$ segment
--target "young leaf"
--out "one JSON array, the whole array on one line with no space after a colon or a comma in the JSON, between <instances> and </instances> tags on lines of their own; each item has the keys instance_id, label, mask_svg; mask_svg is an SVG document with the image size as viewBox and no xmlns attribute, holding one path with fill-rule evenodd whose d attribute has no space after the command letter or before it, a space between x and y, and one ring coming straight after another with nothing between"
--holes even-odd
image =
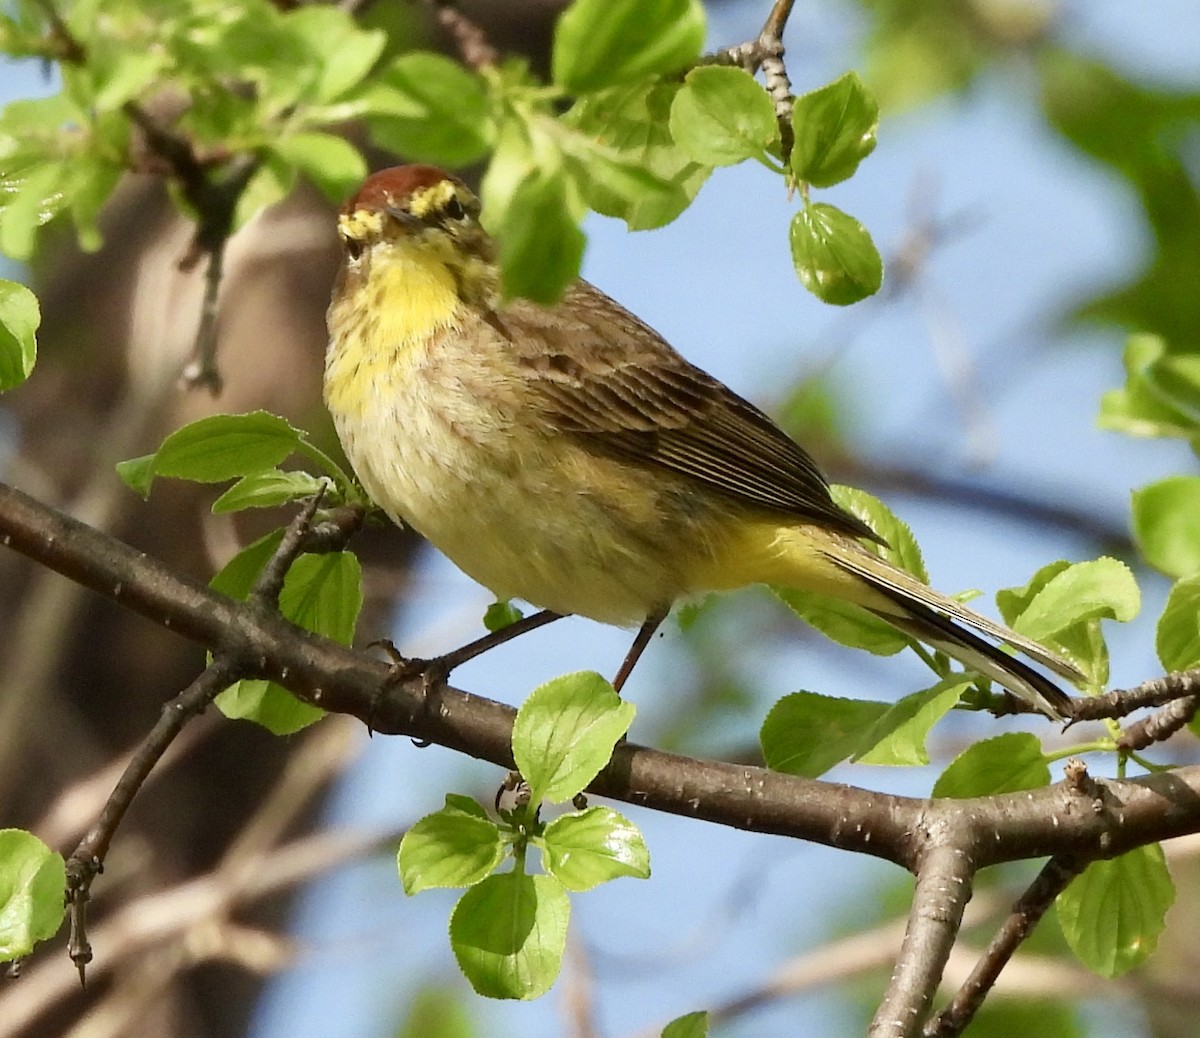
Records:
<instances>
[{"instance_id":1,"label":"young leaf","mask_svg":"<svg viewBox=\"0 0 1200 1038\"><path fill-rule=\"evenodd\" d=\"M330 484L328 480L313 476L305 471L286 471L271 469L265 471L244 476L215 500L211 508L214 514L234 512L249 508L260 508L275 507L310 497Z\"/></svg>"},{"instance_id":2,"label":"young leaf","mask_svg":"<svg viewBox=\"0 0 1200 1038\"><path fill-rule=\"evenodd\" d=\"M508 600L493 602L486 611L483 620L485 628L490 632L495 632L503 629L523 618L523 612Z\"/></svg>"},{"instance_id":3,"label":"young leaf","mask_svg":"<svg viewBox=\"0 0 1200 1038\"><path fill-rule=\"evenodd\" d=\"M301 627L348 646L352 640L358 615L362 607L361 566L353 552L339 551L322 554L303 554L293 562L286 576L279 600L280 610L285 617Z\"/></svg>"},{"instance_id":4,"label":"young leaf","mask_svg":"<svg viewBox=\"0 0 1200 1038\"><path fill-rule=\"evenodd\" d=\"M881 717L863 739L863 748L854 758L856 762L883 765L924 765L929 763L929 755L925 745L928 734L934 724L954 707L971 683L952 675L930 688L903 698Z\"/></svg>"},{"instance_id":5,"label":"young leaf","mask_svg":"<svg viewBox=\"0 0 1200 1038\"><path fill-rule=\"evenodd\" d=\"M476 1038L481 1032L475 1026L467 1004L469 996L456 985L434 983L421 986L412 997L408 997L404 1017L395 1038Z\"/></svg>"},{"instance_id":6,"label":"young leaf","mask_svg":"<svg viewBox=\"0 0 1200 1038\"><path fill-rule=\"evenodd\" d=\"M543 835L546 870L568 890L580 892L621 876L648 878L650 873L649 853L639 829L618 812L603 806L593 806L581 812L560 816L546 826Z\"/></svg>"},{"instance_id":7,"label":"young leaf","mask_svg":"<svg viewBox=\"0 0 1200 1038\"><path fill-rule=\"evenodd\" d=\"M56 933L64 916L65 867L62 857L29 832L16 829L0 829L0 961L11 961L28 955L37 942L48 939Z\"/></svg>"},{"instance_id":8,"label":"young leaf","mask_svg":"<svg viewBox=\"0 0 1200 1038\"><path fill-rule=\"evenodd\" d=\"M661 1038L708 1038L709 1030L709 1015L707 1011L696 1011L677 1018L666 1025L661 1034Z\"/></svg>"},{"instance_id":9,"label":"young leaf","mask_svg":"<svg viewBox=\"0 0 1200 1038\"><path fill-rule=\"evenodd\" d=\"M1135 849L1114 859L1094 862L1059 895L1056 902L1057 914L1064 936L1079 959L1092 970L1109 979L1118 977L1145 960L1153 951L1164 925L1165 915L1175 898L1175 891L1160 844L1152 844Z\"/></svg>"},{"instance_id":10,"label":"young leaf","mask_svg":"<svg viewBox=\"0 0 1200 1038\"><path fill-rule=\"evenodd\" d=\"M879 117L878 104L865 88L852 70L831 84L796 98L793 110L794 143L789 163L797 178L818 187L827 187L849 178L864 158L874 150Z\"/></svg>"},{"instance_id":11,"label":"young leaf","mask_svg":"<svg viewBox=\"0 0 1200 1038\"><path fill-rule=\"evenodd\" d=\"M412 159L459 167L478 161L486 154L494 136L494 126L490 115L488 98L479 77L444 56L426 52L413 52L398 57L387 67L364 97L369 112L366 121L372 139L385 149L405 155Z\"/></svg>"},{"instance_id":12,"label":"young leaf","mask_svg":"<svg viewBox=\"0 0 1200 1038\"><path fill-rule=\"evenodd\" d=\"M282 19L287 31L306 43L310 54L319 59L320 69L312 100L322 104L335 100L359 84L368 74L386 45L387 37L383 30L362 30L346 12L335 7L319 5L303 5L287 12Z\"/></svg>"},{"instance_id":13,"label":"young leaf","mask_svg":"<svg viewBox=\"0 0 1200 1038\"><path fill-rule=\"evenodd\" d=\"M406 894L412 895L429 888L472 886L491 874L503 859L506 845L502 831L493 821L474 812L462 810L448 800L446 807L421 819L407 831L401 841L397 858L398 869Z\"/></svg>"},{"instance_id":14,"label":"young leaf","mask_svg":"<svg viewBox=\"0 0 1200 1038\"><path fill-rule=\"evenodd\" d=\"M1133 436L1194 438L1200 431L1200 374L1196 370L1196 358L1169 354L1166 343L1159 335L1135 334L1127 341L1124 357L1126 384L1124 388L1110 391L1102 397L1098 421L1100 428L1117 430Z\"/></svg>"},{"instance_id":15,"label":"young leaf","mask_svg":"<svg viewBox=\"0 0 1200 1038\"><path fill-rule=\"evenodd\" d=\"M522 297L547 305L557 301L566 287L578 277L585 239L568 206L566 181L561 169L536 169L517 184L505 213L500 231L500 255L503 291L507 297Z\"/></svg>"},{"instance_id":16,"label":"young leaf","mask_svg":"<svg viewBox=\"0 0 1200 1038\"><path fill-rule=\"evenodd\" d=\"M25 380L32 370L36 356L36 341L35 334L40 322L40 311L37 298L27 287L14 282L0 279L0 390L11 389Z\"/></svg>"},{"instance_id":17,"label":"young leaf","mask_svg":"<svg viewBox=\"0 0 1200 1038\"><path fill-rule=\"evenodd\" d=\"M887 542L888 547L882 550L883 556L892 563L922 581L928 583L929 575L920 549L910 527L890 510L883 502L869 493L857 488L835 484L830 487L831 495L836 503L864 521Z\"/></svg>"},{"instance_id":18,"label":"young leaf","mask_svg":"<svg viewBox=\"0 0 1200 1038\"><path fill-rule=\"evenodd\" d=\"M530 787L532 803L567 801L583 790L608 762L617 741L628 729L636 712L633 704L621 700L607 680L593 672L578 672L553 679L533 691L518 711L512 733L513 753L518 769Z\"/></svg>"},{"instance_id":19,"label":"young leaf","mask_svg":"<svg viewBox=\"0 0 1200 1038\"><path fill-rule=\"evenodd\" d=\"M823 301L835 305L849 305L877 292L882 284L883 271L881 258L867 231L857 220L831 205L824 203L808 203L792 220L789 233L793 262L799 278L805 288Z\"/></svg>"},{"instance_id":20,"label":"young leaf","mask_svg":"<svg viewBox=\"0 0 1200 1038\"><path fill-rule=\"evenodd\" d=\"M1200 665L1200 575L1177 582L1172 589L1157 625L1156 636L1156 650L1161 663L1167 672L1182 671Z\"/></svg>"},{"instance_id":21,"label":"young leaf","mask_svg":"<svg viewBox=\"0 0 1200 1038\"><path fill-rule=\"evenodd\" d=\"M210 581L211 588L238 600L244 600L250 592L259 574L269 558L273 555L282 539L285 530L280 528L270 532L240 550Z\"/></svg>"},{"instance_id":22,"label":"young leaf","mask_svg":"<svg viewBox=\"0 0 1200 1038\"><path fill-rule=\"evenodd\" d=\"M910 646L909 638L884 621L860 607L840 599L814 592L772 586L771 590L803 620L839 644L864 650L880 656L893 655Z\"/></svg>"},{"instance_id":23,"label":"young leaf","mask_svg":"<svg viewBox=\"0 0 1200 1038\"><path fill-rule=\"evenodd\" d=\"M518 871L489 876L467 891L457 903L450 920L450 941L460 968L476 992L484 997L528 1000L541 996L552 986L561 967L570 912L569 898L560 883L548 875L528 875Z\"/></svg>"},{"instance_id":24,"label":"young leaf","mask_svg":"<svg viewBox=\"0 0 1200 1038\"><path fill-rule=\"evenodd\" d=\"M695 161L710 166L725 166L762 156L779 138L779 129L771 99L763 88L743 69L726 66L703 66L690 71L671 105L670 130L675 143Z\"/></svg>"},{"instance_id":25,"label":"young leaf","mask_svg":"<svg viewBox=\"0 0 1200 1038\"><path fill-rule=\"evenodd\" d=\"M867 734L890 708L888 703L828 697L809 692L797 692L783 698L771 708L760 729L760 742L766 767L779 772L815 778L856 753Z\"/></svg>"},{"instance_id":26,"label":"young leaf","mask_svg":"<svg viewBox=\"0 0 1200 1038\"><path fill-rule=\"evenodd\" d=\"M334 552L323 555L303 554L290 566L278 601L282 615L299 626L344 644L351 643L358 614L362 607L361 570L357 559L351 552ZM297 699L276 683L259 680L243 680L232 685L216 698L217 707L229 717L253 720L279 735L292 733L318 720L325 712ZM250 572L254 558L262 557L262 542L258 542L252 555L243 552L236 571L223 570L221 584L233 585L235 572L240 579Z\"/></svg>"},{"instance_id":27,"label":"young leaf","mask_svg":"<svg viewBox=\"0 0 1200 1038\"><path fill-rule=\"evenodd\" d=\"M228 718L250 720L278 736L293 734L320 720L325 712L319 708L298 699L277 683L261 679L242 679L222 691L214 701L219 710Z\"/></svg>"},{"instance_id":28,"label":"young leaf","mask_svg":"<svg viewBox=\"0 0 1200 1038\"><path fill-rule=\"evenodd\" d=\"M933 796L958 798L979 797L1042 787L1050 783L1050 772L1039 739L1028 733L1008 733L973 744L954 759L938 779L933 788Z\"/></svg>"},{"instance_id":29,"label":"young leaf","mask_svg":"<svg viewBox=\"0 0 1200 1038\"><path fill-rule=\"evenodd\" d=\"M1070 565L1060 570L1033 597L1026 607L1012 622L1015 630L1040 641L1052 638L1067 627L1094 619L1105 618L1126 622L1134 618L1140 609L1140 591L1129 567L1115 558L1105 558Z\"/></svg>"},{"instance_id":30,"label":"young leaf","mask_svg":"<svg viewBox=\"0 0 1200 1038\"><path fill-rule=\"evenodd\" d=\"M318 132L293 133L270 141L270 149L284 161L296 167L330 201L339 203L347 197L368 174L366 162L359 150L343 138L333 134Z\"/></svg>"},{"instance_id":31,"label":"young leaf","mask_svg":"<svg viewBox=\"0 0 1200 1038\"><path fill-rule=\"evenodd\" d=\"M1200 572L1200 478L1192 476L1178 476L1161 480L1133 492L1132 499L1133 533L1139 549L1146 561L1161 571L1175 578L1185 577Z\"/></svg>"},{"instance_id":32,"label":"young leaf","mask_svg":"<svg viewBox=\"0 0 1200 1038\"><path fill-rule=\"evenodd\" d=\"M625 220L630 230L655 228L671 222L689 205L711 172L711 167L694 162L675 143L669 129L670 107L682 83L655 81L628 84L582 97L563 120L579 131L562 146L570 159L578 159L570 167L581 197L597 212ZM593 154L609 155L598 175L589 175L587 170ZM653 178L652 182L632 183L627 171L636 168ZM586 151L568 146L575 136L584 138L591 145Z\"/></svg>"},{"instance_id":33,"label":"young leaf","mask_svg":"<svg viewBox=\"0 0 1200 1038\"><path fill-rule=\"evenodd\" d=\"M570 93L584 93L626 82L680 71L697 61L705 38L705 17L701 0L576 0L561 14L556 27L551 61L553 81Z\"/></svg>"},{"instance_id":34,"label":"young leaf","mask_svg":"<svg viewBox=\"0 0 1200 1038\"><path fill-rule=\"evenodd\" d=\"M302 445L302 434L281 417L262 411L235 415L214 415L194 422L170 434L149 461L144 458L118 464L118 473L134 489L147 494L154 476L176 477L201 482L218 482L272 469Z\"/></svg>"}]
</instances>

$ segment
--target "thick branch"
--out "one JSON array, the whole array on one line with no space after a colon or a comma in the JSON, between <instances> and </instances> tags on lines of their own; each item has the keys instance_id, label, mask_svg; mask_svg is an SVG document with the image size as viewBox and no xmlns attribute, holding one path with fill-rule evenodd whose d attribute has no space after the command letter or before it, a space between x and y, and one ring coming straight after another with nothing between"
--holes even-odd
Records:
<instances>
[{"instance_id":1,"label":"thick branch","mask_svg":"<svg viewBox=\"0 0 1200 1038\"><path fill-rule=\"evenodd\" d=\"M695 759L623 743L590 789L596 794L746 830L776 833L881 857L915 870L926 848L915 832L957 833L959 847L972 847L977 866L1057 854L1109 857L1145 843L1200 831L1200 767L1187 767L1130 781L1098 781L1095 797L1061 785L1016 794L959 801L894 796L727 763ZM428 687L422 676L389 682L389 665L302 630L257 602L237 602L172 571L169 567L6 486L0 485L0 542L215 652L230 651L253 675L275 680L309 703L359 718L381 734L401 734L435 743L510 768L513 709L447 686Z\"/></svg>"}]
</instances>

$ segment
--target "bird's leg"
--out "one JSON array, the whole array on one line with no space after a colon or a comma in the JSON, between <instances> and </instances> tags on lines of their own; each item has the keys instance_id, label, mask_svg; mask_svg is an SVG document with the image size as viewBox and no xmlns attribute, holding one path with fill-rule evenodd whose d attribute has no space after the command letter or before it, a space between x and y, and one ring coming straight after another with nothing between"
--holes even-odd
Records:
<instances>
[{"instance_id":1,"label":"bird's leg","mask_svg":"<svg viewBox=\"0 0 1200 1038\"><path fill-rule=\"evenodd\" d=\"M644 622L637 634L613 681L613 688L619 693L647 646L651 638L666 617L668 611L662 611L650 614Z\"/></svg>"},{"instance_id":2,"label":"bird's leg","mask_svg":"<svg viewBox=\"0 0 1200 1038\"><path fill-rule=\"evenodd\" d=\"M446 674L462 664L518 636L560 619L565 615L547 609L525 616L497 630L489 633L457 649L436 658L435 663L440 667L444 667Z\"/></svg>"},{"instance_id":3,"label":"bird's leg","mask_svg":"<svg viewBox=\"0 0 1200 1038\"><path fill-rule=\"evenodd\" d=\"M451 671L466 662L522 634L559 619L564 615L550 610L541 610L513 622L445 654L430 659L404 658L390 641L385 640L374 643L383 647L393 661L394 678L401 678L423 673L433 684L448 677Z\"/></svg>"}]
</instances>

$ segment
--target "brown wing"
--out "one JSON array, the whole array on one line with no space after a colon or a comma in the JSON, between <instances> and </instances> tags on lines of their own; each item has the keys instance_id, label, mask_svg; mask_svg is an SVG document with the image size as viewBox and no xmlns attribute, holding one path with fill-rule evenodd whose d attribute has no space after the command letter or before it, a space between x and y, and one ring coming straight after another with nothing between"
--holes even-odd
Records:
<instances>
[{"instance_id":1,"label":"brown wing","mask_svg":"<svg viewBox=\"0 0 1200 1038\"><path fill-rule=\"evenodd\" d=\"M590 446L633 461L650 463L697 480L736 499L858 537L880 540L866 525L832 501L825 478L809 455L757 408L683 358L653 330L594 287L580 281L559 306L548 309L517 301L494 319L510 341L540 410L554 429L583 438Z\"/></svg>"}]
</instances>

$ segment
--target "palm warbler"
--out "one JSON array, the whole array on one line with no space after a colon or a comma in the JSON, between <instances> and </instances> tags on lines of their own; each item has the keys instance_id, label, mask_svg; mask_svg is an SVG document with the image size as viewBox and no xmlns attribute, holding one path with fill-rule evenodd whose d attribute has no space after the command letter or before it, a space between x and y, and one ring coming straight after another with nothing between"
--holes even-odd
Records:
<instances>
[{"instance_id":1,"label":"palm warbler","mask_svg":"<svg viewBox=\"0 0 1200 1038\"><path fill-rule=\"evenodd\" d=\"M345 255L328 314L329 336L324 393L347 455L368 494L395 520L413 526L470 576L501 598L520 598L555 614L574 614L617 625L644 624L620 679L673 603L682 597L758 583L812 590L855 604L990 678L1052 717L1068 716L1070 700L1052 681L980 636L1012 647L1065 678L1080 679L1074 666L1042 646L946 598L883 559L875 549L882 541L867 525L832 501L826 481L810 457L762 412L683 358L653 330L596 288L578 280L554 307L501 298L494 243L479 224L479 201L461 181L428 165L407 165L372 174L342 209L337 223Z\"/></svg>"}]
</instances>

